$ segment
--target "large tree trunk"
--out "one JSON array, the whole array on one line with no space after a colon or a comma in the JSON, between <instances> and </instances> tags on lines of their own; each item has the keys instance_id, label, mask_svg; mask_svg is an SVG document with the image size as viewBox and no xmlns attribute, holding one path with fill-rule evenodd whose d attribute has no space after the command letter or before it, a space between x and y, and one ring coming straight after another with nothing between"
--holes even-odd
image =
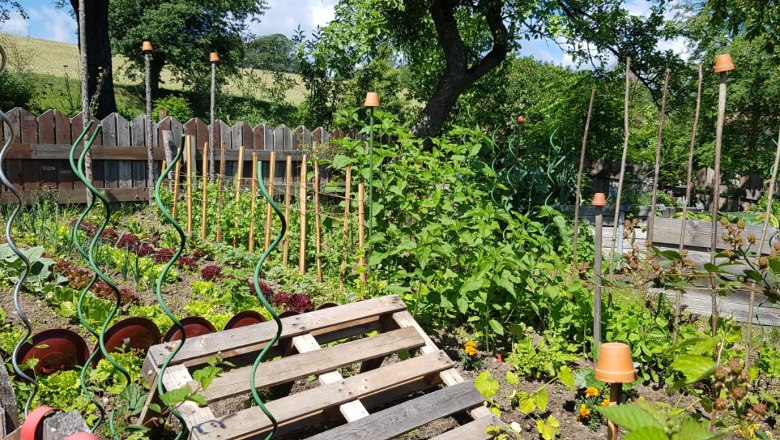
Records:
<instances>
[{"instance_id":1,"label":"large tree trunk","mask_svg":"<svg viewBox=\"0 0 780 440\"><path fill-rule=\"evenodd\" d=\"M114 92L112 62L109 35L108 12L109 2L105 0L84 0L86 28L84 33L88 42L87 47L87 88L91 106L93 106L94 115L101 119L111 113L116 111L116 104ZM79 0L69 0L77 17L79 10Z\"/></svg>"},{"instance_id":2,"label":"large tree trunk","mask_svg":"<svg viewBox=\"0 0 780 440\"><path fill-rule=\"evenodd\" d=\"M164 55L157 53L153 53L150 58L150 80L151 96L153 101L161 97L160 94L160 84L161 72L163 68L165 63L165 59Z\"/></svg>"}]
</instances>

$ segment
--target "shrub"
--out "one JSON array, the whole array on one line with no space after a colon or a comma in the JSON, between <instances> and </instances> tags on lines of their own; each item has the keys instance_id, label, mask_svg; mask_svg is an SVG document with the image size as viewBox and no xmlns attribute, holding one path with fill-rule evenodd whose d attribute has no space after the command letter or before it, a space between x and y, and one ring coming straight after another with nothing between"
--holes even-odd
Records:
<instances>
[{"instance_id":1,"label":"shrub","mask_svg":"<svg viewBox=\"0 0 780 440\"><path fill-rule=\"evenodd\" d=\"M25 80L21 75L6 71L0 74L0 90L3 90L0 94L0 109L7 110L16 107L27 107L34 94L34 89L30 82Z\"/></svg>"},{"instance_id":2,"label":"shrub","mask_svg":"<svg viewBox=\"0 0 780 440\"><path fill-rule=\"evenodd\" d=\"M181 122L184 122L192 118L193 113L188 102L183 98L176 96L170 96L163 98L161 98L155 101L153 113L158 115L160 111L166 111L168 115L175 118Z\"/></svg>"}]
</instances>

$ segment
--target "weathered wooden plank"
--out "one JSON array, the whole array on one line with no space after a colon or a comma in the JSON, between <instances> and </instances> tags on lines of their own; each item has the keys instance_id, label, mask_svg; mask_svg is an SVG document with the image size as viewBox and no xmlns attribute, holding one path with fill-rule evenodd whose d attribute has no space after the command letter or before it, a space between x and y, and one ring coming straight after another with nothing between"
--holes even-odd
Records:
<instances>
[{"instance_id":1,"label":"weathered wooden plank","mask_svg":"<svg viewBox=\"0 0 780 440\"><path fill-rule=\"evenodd\" d=\"M362 419L329 430L308 438L312 440L342 440L375 439L379 440L390 439L403 434L442 417L445 417L482 404L484 399L471 382L463 382L425 395L404 403L383 410ZM471 437L460 437L469 439Z\"/></svg>"},{"instance_id":2,"label":"weathered wooden plank","mask_svg":"<svg viewBox=\"0 0 780 440\"><path fill-rule=\"evenodd\" d=\"M37 117L38 130L38 137L36 142L41 143L52 144L56 143L55 124L55 110L48 110ZM29 143L33 143L31 140Z\"/></svg>"},{"instance_id":3,"label":"weathered wooden plank","mask_svg":"<svg viewBox=\"0 0 780 440\"><path fill-rule=\"evenodd\" d=\"M183 363L190 364L221 352L223 356L230 357L262 349L269 340L275 335L277 330L275 322L265 322L257 324L200 336L193 338L188 338L173 360L173 364ZM298 315L282 319L283 325L282 338L288 338L319 330L326 331L330 328L338 329L341 324L345 325L370 317L397 312L406 308L402 300L396 294L345 305ZM172 344L159 344L150 348L147 353L147 359L152 367L159 368L170 353ZM147 377L147 382L151 384L150 375L154 377L156 370L149 372L145 366L144 373Z\"/></svg>"},{"instance_id":4,"label":"weathered wooden plank","mask_svg":"<svg viewBox=\"0 0 780 440\"><path fill-rule=\"evenodd\" d=\"M110 188L105 190L105 193L110 202L135 201L147 200L147 190L144 188ZM73 189L71 190L59 190L53 193L59 203L63 204L82 203L86 203L86 192L82 189ZM32 190L30 191L22 191L21 194L25 203L32 203L43 193L39 190ZM11 193L6 191L0 196L0 200L4 203L16 200Z\"/></svg>"},{"instance_id":5,"label":"weathered wooden plank","mask_svg":"<svg viewBox=\"0 0 780 440\"><path fill-rule=\"evenodd\" d=\"M0 436L15 429L19 426L19 417L16 405L16 396L7 371L4 362L0 366L0 408L4 409L3 419L3 423L5 427L5 431L0 431Z\"/></svg>"},{"instance_id":6,"label":"weathered wooden plank","mask_svg":"<svg viewBox=\"0 0 780 440\"><path fill-rule=\"evenodd\" d=\"M312 142L315 144L327 144L330 139L330 133L322 127L319 127L312 131Z\"/></svg>"},{"instance_id":7,"label":"weathered wooden plank","mask_svg":"<svg viewBox=\"0 0 780 440\"><path fill-rule=\"evenodd\" d=\"M70 120L66 115L58 110L54 110L55 134L55 140L50 143L63 144L68 144L72 143Z\"/></svg>"},{"instance_id":8,"label":"weathered wooden plank","mask_svg":"<svg viewBox=\"0 0 780 440\"><path fill-rule=\"evenodd\" d=\"M292 141L292 149L299 150L312 147L313 142L313 137L312 133L305 127L301 125L295 129Z\"/></svg>"},{"instance_id":9,"label":"weathered wooden plank","mask_svg":"<svg viewBox=\"0 0 780 440\"><path fill-rule=\"evenodd\" d=\"M111 113L103 119L102 123L103 141L103 146L114 147L118 146L116 140L117 123L117 113ZM103 162L104 172L104 188L119 188L119 166L117 160L106 160Z\"/></svg>"},{"instance_id":10,"label":"weathered wooden plank","mask_svg":"<svg viewBox=\"0 0 780 440\"><path fill-rule=\"evenodd\" d=\"M131 146L131 137L130 130L131 126L130 122L125 119L120 115L116 115L116 145L120 148L126 148ZM134 163L130 161L118 161L118 186L121 188L128 188L138 186L134 184L133 167Z\"/></svg>"},{"instance_id":11,"label":"weathered wooden plank","mask_svg":"<svg viewBox=\"0 0 780 440\"><path fill-rule=\"evenodd\" d=\"M301 354L286 356L277 360L260 364L255 377L257 388L266 388L312 375L326 373L340 367L391 354L406 349L415 349L425 344L414 329L401 329L313 351L304 352L300 337L293 338L293 343ZM213 381L209 388L202 393L210 402L245 393L249 391L248 377L251 371L251 365L225 372ZM319 347L316 339L312 338L313 342Z\"/></svg>"},{"instance_id":12,"label":"weathered wooden plank","mask_svg":"<svg viewBox=\"0 0 780 440\"><path fill-rule=\"evenodd\" d=\"M281 425L285 424L362 397L429 374L452 367L452 362L443 351L410 359L367 372L346 378L341 381L325 385L270 402L265 405ZM193 427L191 431L192 438L201 440L210 439L223 439L248 438L268 431L271 427L271 422L258 407L252 407L233 414Z\"/></svg>"},{"instance_id":13,"label":"weathered wooden plank","mask_svg":"<svg viewBox=\"0 0 780 440\"><path fill-rule=\"evenodd\" d=\"M274 137L273 149L279 151L285 151L293 149L293 134L291 130L286 125L282 124L273 129Z\"/></svg>"},{"instance_id":14,"label":"weathered wooden plank","mask_svg":"<svg viewBox=\"0 0 780 440\"><path fill-rule=\"evenodd\" d=\"M177 409L188 427L196 426L203 423L213 420L215 417L212 411L208 406L200 408L196 402L185 401L178 405ZM187 386L194 390L199 385L193 379L186 367L178 365L167 368L163 377L163 384L166 390L172 390L181 388Z\"/></svg>"},{"instance_id":15,"label":"weathered wooden plank","mask_svg":"<svg viewBox=\"0 0 780 440\"><path fill-rule=\"evenodd\" d=\"M10 159L45 160L67 160L71 146L67 144L15 144L5 158ZM115 147L93 146L90 151L94 160L123 160L146 161L146 148L142 146L138 147ZM296 160L300 160L304 152L293 151L277 152L277 157L279 161L285 160L289 156ZM257 153L259 158L267 161L270 157L270 151L258 150L245 150L245 156ZM153 149L153 156L156 161L165 160L165 154L162 147ZM226 160L238 161L238 150L226 151ZM80 146L77 150L77 155L81 152Z\"/></svg>"},{"instance_id":16,"label":"weathered wooden plank","mask_svg":"<svg viewBox=\"0 0 780 440\"><path fill-rule=\"evenodd\" d=\"M19 132L20 136L20 142L25 143L38 143L38 127L37 118L24 109L19 109L20 124L20 128Z\"/></svg>"},{"instance_id":17,"label":"weathered wooden plank","mask_svg":"<svg viewBox=\"0 0 780 440\"><path fill-rule=\"evenodd\" d=\"M480 418L454 429L439 435L430 440L462 440L466 439L471 440L486 440L494 438L493 436L487 433L487 428L494 426L503 426L504 424L498 417L492 415Z\"/></svg>"},{"instance_id":18,"label":"weathered wooden plank","mask_svg":"<svg viewBox=\"0 0 780 440\"><path fill-rule=\"evenodd\" d=\"M687 248L710 249L711 245L711 222L707 221L689 220L686 223L686 233L684 246ZM680 231L682 223L682 219L661 218L657 217L654 222L653 233L653 240L654 244L679 244ZM746 244L748 234L752 233L756 236L756 240L760 239L762 227L747 225L742 233L743 238ZM718 224L717 233L717 241L716 245L717 249L730 249L731 245L727 244L722 237L722 233L727 230ZM767 232L767 237L762 248L763 254L768 254L773 249L770 242L772 236L776 233L776 229L770 226ZM757 252L758 248L758 242L750 247L751 252Z\"/></svg>"},{"instance_id":19,"label":"weathered wooden plank","mask_svg":"<svg viewBox=\"0 0 780 440\"><path fill-rule=\"evenodd\" d=\"M130 141L128 145L140 147L145 146L146 120L145 115L140 115L130 121L129 120L130 132ZM147 166L145 162L139 159L132 162L133 187L146 187L146 170ZM152 129L153 133L156 133L156 130ZM154 139L152 145L155 146Z\"/></svg>"}]
</instances>

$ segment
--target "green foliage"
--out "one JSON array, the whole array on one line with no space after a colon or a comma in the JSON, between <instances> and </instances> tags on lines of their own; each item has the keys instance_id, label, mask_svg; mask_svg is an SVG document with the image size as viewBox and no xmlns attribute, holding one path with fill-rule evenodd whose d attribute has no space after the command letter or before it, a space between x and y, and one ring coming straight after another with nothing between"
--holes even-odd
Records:
<instances>
[{"instance_id":1,"label":"green foliage","mask_svg":"<svg viewBox=\"0 0 780 440\"><path fill-rule=\"evenodd\" d=\"M617 425L627 430L632 439L643 440L683 439L688 440L709 440L721 438L724 434L708 432L707 428L690 416L686 415L670 415L644 401L639 401L635 403L608 407L599 407L598 411Z\"/></svg>"},{"instance_id":2,"label":"green foliage","mask_svg":"<svg viewBox=\"0 0 780 440\"><path fill-rule=\"evenodd\" d=\"M168 113L168 115L176 119L181 122L185 122L194 116L187 99L177 96L171 95L166 97L158 99L154 101L153 115L157 115L160 111L164 111Z\"/></svg>"},{"instance_id":3,"label":"green foliage","mask_svg":"<svg viewBox=\"0 0 780 440\"><path fill-rule=\"evenodd\" d=\"M272 34L258 37L246 43L245 48L244 63L244 67L260 69L281 72L287 72L294 73L298 71L298 66L293 57L295 47L294 42L282 34Z\"/></svg>"},{"instance_id":4,"label":"green foliage","mask_svg":"<svg viewBox=\"0 0 780 440\"><path fill-rule=\"evenodd\" d=\"M27 107L34 94L34 90L30 82L25 80L23 76L9 71L0 72L0 89L4 91L0 97L0 108L7 110L16 107Z\"/></svg>"},{"instance_id":5,"label":"green foliage","mask_svg":"<svg viewBox=\"0 0 780 440\"><path fill-rule=\"evenodd\" d=\"M31 266L30 272L27 276L27 280L26 289L31 287L35 290L40 290L43 282L47 280L51 275L50 267L55 263L52 259L43 257L45 250L42 246L25 249L20 249L29 261ZM0 246L0 271L2 271L2 276L14 284L18 281L26 267L22 259L18 257L7 243L2 243Z\"/></svg>"},{"instance_id":6,"label":"green foliage","mask_svg":"<svg viewBox=\"0 0 780 440\"><path fill-rule=\"evenodd\" d=\"M530 330L526 330L518 335L518 339L513 345L511 354L506 358L506 362L511 365L524 376L539 379L549 378L553 377L567 365L580 359L581 355L577 353L580 349L577 345L569 343L565 338L550 331L546 332L543 336L535 338Z\"/></svg>"}]
</instances>

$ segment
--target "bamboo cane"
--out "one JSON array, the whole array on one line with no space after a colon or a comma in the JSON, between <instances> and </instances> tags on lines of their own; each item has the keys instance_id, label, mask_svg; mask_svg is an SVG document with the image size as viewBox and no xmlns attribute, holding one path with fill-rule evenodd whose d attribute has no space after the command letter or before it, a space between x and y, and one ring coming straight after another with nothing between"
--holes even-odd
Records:
<instances>
[{"instance_id":1,"label":"bamboo cane","mask_svg":"<svg viewBox=\"0 0 780 440\"><path fill-rule=\"evenodd\" d=\"M289 222L291 207L292 176L292 160L291 156L287 156L286 160L285 183L285 217ZM287 234L284 239L283 246L282 266L287 268L289 252L289 234Z\"/></svg>"},{"instance_id":2,"label":"bamboo cane","mask_svg":"<svg viewBox=\"0 0 780 440\"><path fill-rule=\"evenodd\" d=\"M222 205L223 179L225 171L225 152L226 146L225 141L222 141L220 148L220 164L218 177L217 198L217 219L216 242L222 242L222 228L221 224L222 218Z\"/></svg>"},{"instance_id":3,"label":"bamboo cane","mask_svg":"<svg viewBox=\"0 0 780 440\"><path fill-rule=\"evenodd\" d=\"M239 146L239 154L237 167L237 171L235 177L235 199L234 224L233 247L237 247L237 241L239 233L239 221L238 212L240 208L240 193L242 185L244 155L244 146Z\"/></svg>"},{"instance_id":4,"label":"bamboo cane","mask_svg":"<svg viewBox=\"0 0 780 440\"><path fill-rule=\"evenodd\" d=\"M322 245L321 236L321 217L319 197L320 187L320 178L319 165L318 161L314 161L314 195L315 217L315 240L316 252L317 274L318 283L323 281L322 263L321 260L321 249Z\"/></svg>"},{"instance_id":5,"label":"bamboo cane","mask_svg":"<svg viewBox=\"0 0 780 440\"><path fill-rule=\"evenodd\" d=\"M192 153L193 144L191 136L186 136L185 148L187 160L186 167L186 180L185 184L186 192L187 214L187 236L191 235L192 231L193 216L192 205L192 176L193 172Z\"/></svg>"},{"instance_id":6,"label":"bamboo cane","mask_svg":"<svg viewBox=\"0 0 780 440\"><path fill-rule=\"evenodd\" d=\"M300 232L299 255L299 273L304 275L305 271L306 231L306 174L307 158L305 153L302 158L301 171L299 179L299 188Z\"/></svg>"},{"instance_id":7,"label":"bamboo cane","mask_svg":"<svg viewBox=\"0 0 780 440\"><path fill-rule=\"evenodd\" d=\"M648 220L647 243L648 248L652 247L653 239L653 231L656 214L657 196L658 183L660 174L660 164L662 141L663 129L666 112L666 105L670 72L670 69L667 68L665 73L659 121L655 154L654 173L652 190L650 215Z\"/></svg>"},{"instance_id":8,"label":"bamboo cane","mask_svg":"<svg viewBox=\"0 0 780 440\"><path fill-rule=\"evenodd\" d=\"M180 180L181 164L181 160L175 163L174 171L173 196L172 209L171 213L173 218L176 218L177 209L178 193Z\"/></svg>"},{"instance_id":9,"label":"bamboo cane","mask_svg":"<svg viewBox=\"0 0 780 440\"><path fill-rule=\"evenodd\" d=\"M270 154L269 173L269 182L268 186L269 194L272 198L274 195L275 167L276 159L276 152L272 151ZM271 240L272 209L269 203L266 210L265 229L265 240L264 242L266 250L270 246Z\"/></svg>"},{"instance_id":10,"label":"bamboo cane","mask_svg":"<svg viewBox=\"0 0 780 440\"><path fill-rule=\"evenodd\" d=\"M349 232L348 228L349 224L349 219L351 200L351 166L347 165L345 172L345 191L344 206L343 233L343 239L342 258L340 272L340 285L343 289L346 275L347 259L347 252Z\"/></svg>"},{"instance_id":11,"label":"bamboo cane","mask_svg":"<svg viewBox=\"0 0 780 440\"><path fill-rule=\"evenodd\" d=\"M257 183L257 152L252 152L252 167L251 190L250 220L249 241L249 252L254 252L255 230L255 214Z\"/></svg>"},{"instance_id":12,"label":"bamboo cane","mask_svg":"<svg viewBox=\"0 0 780 440\"><path fill-rule=\"evenodd\" d=\"M209 142L204 142L201 167L202 179L202 193L201 216L201 239L205 241L207 236L207 218L208 180L208 148Z\"/></svg>"},{"instance_id":13,"label":"bamboo cane","mask_svg":"<svg viewBox=\"0 0 780 440\"><path fill-rule=\"evenodd\" d=\"M361 256L359 261L359 265L361 269L360 275L360 279L363 284L367 283L366 269L365 246L365 210L364 206L365 198L365 188L363 183L358 183L358 244L361 251Z\"/></svg>"},{"instance_id":14,"label":"bamboo cane","mask_svg":"<svg viewBox=\"0 0 780 440\"><path fill-rule=\"evenodd\" d=\"M613 277L614 254L616 245L620 208L627 156L627 152L630 138L629 123L629 106L630 84L630 68L631 60L628 56L626 59L625 76L624 113L624 141L622 153L619 180L615 204L613 223L612 239L609 257L610 257L609 273L611 278Z\"/></svg>"},{"instance_id":15,"label":"bamboo cane","mask_svg":"<svg viewBox=\"0 0 780 440\"><path fill-rule=\"evenodd\" d=\"M579 221L579 207L582 201L581 190L581 181L585 158L586 148L593 106L595 98L595 87L593 87L591 93L585 125L581 149L580 159L578 171L575 198L574 228L573 235L573 262L576 267L577 264L577 244Z\"/></svg>"}]
</instances>

